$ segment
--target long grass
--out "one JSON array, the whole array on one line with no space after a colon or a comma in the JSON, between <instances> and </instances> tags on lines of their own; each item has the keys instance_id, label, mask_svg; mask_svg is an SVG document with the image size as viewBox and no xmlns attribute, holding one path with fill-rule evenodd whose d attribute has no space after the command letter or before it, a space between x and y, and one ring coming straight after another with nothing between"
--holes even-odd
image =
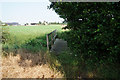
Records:
<instances>
[{"instance_id":1,"label":"long grass","mask_svg":"<svg viewBox=\"0 0 120 80\"><path fill-rule=\"evenodd\" d=\"M59 71L54 68L54 70L49 67L49 62L48 64L49 56L46 56L50 54L48 53L49 54L42 52L38 52L37 54L33 54L31 53L25 52L22 50L17 50L17 54L15 53L11 53L6 57L2 57L2 78L64 78L64 74L63 74ZM13 55L16 54L16 56Z\"/></svg>"}]
</instances>

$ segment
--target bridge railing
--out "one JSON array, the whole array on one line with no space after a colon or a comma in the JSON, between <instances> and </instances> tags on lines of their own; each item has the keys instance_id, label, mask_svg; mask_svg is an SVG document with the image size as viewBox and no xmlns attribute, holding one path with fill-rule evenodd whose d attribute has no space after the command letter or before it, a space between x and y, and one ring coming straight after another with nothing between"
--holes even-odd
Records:
<instances>
[{"instance_id":1,"label":"bridge railing","mask_svg":"<svg viewBox=\"0 0 120 80\"><path fill-rule=\"evenodd\" d=\"M53 45L56 37L57 35L57 30L55 30L46 35L47 45L47 49L49 50L50 49L50 45Z\"/></svg>"}]
</instances>

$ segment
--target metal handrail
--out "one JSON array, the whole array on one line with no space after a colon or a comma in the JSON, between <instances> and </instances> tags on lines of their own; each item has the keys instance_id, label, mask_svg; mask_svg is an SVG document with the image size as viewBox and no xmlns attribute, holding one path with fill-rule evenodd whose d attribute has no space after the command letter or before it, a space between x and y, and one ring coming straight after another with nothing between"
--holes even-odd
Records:
<instances>
[{"instance_id":1,"label":"metal handrail","mask_svg":"<svg viewBox=\"0 0 120 80\"><path fill-rule=\"evenodd\" d=\"M46 35L47 44L47 48L49 51L49 45L53 45L55 39L57 35L56 31L57 33L57 30L55 30ZM49 41L49 36L51 36L51 41Z\"/></svg>"}]
</instances>

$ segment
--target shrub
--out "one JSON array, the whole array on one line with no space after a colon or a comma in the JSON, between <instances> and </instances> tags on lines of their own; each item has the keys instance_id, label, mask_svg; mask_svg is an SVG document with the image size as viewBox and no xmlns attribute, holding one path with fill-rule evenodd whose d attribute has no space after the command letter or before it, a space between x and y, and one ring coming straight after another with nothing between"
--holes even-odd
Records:
<instances>
[{"instance_id":1,"label":"shrub","mask_svg":"<svg viewBox=\"0 0 120 80\"><path fill-rule=\"evenodd\" d=\"M104 60L108 60L109 63L114 62L119 62L119 56L120 48L119 50L120 44L120 36L118 35L120 31L120 22L119 24L120 17L119 10L118 10L120 7L119 3L76 3L66 3L68 2L63 3L53 2L52 4L51 2L50 8L54 9L56 13L60 15L60 17L64 19L68 24L66 28L70 29L72 31L64 33L64 37L68 42L69 46L74 53L78 55L78 60L81 55L83 57L85 61L90 61L87 63L93 63L95 62L104 63Z\"/></svg>"},{"instance_id":2,"label":"shrub","mask_svg":"<svg viewBox=\"0 0 120 80\"><path fill-rule=\"evenodd\" d=\"M2 43L4 44L10 40L9 28L5 26L2 26Z\"/></svg>"},{"instance_id":3,"label":"shrub","mask_svg":"<svg viewBox=\"0 0 120 80\"><path fill-rule=\"evenodd\" d=\"M46 50L46 44L47 46L46 41L46 36L40 36L42 37L37 37L34 39L30 39L25 42L26 43L21 46L22 48L33 52L37 52L41 50Z\"/></svg>"}]
</instances>

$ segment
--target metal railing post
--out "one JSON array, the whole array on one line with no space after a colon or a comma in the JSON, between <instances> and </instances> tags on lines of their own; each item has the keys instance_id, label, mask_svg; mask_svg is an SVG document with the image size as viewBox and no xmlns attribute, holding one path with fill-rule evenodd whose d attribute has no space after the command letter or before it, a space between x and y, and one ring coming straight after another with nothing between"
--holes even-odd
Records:
<instances>
[{"instance_id":1,"label":"metal railing post","mask_svg":"<svg viewBox=\"0 0 120 80\"><path fill-rule=\"evenodd\" d=\"M57 34L55 29L54 31L53 31L50 33L46 35L47 45L47 49L49 50L50 49L49 45L51 45L51 47L54 43L55 38ZM49 41L49 37L51 37L51 41Z\"/></svg>"},{"instance_id":2,"label":"metal railing post","mask_svg":"<svg viewBox=\"0 0 120 80\"><path fill-rule=\"evenodd\" d=\"M49 39L48 35L46 35L47 41L47 48L49 51Z\"/></svg>"},{"instance_id":3,"label":"metal railing post","mask_svg":"<svg viewBox=\"0 0 120 80\"><path fill-rule=\"evenodd\" d=\"M53 32L51 35L51 45L53 45Z\"/></svg>"}]
</instances>

